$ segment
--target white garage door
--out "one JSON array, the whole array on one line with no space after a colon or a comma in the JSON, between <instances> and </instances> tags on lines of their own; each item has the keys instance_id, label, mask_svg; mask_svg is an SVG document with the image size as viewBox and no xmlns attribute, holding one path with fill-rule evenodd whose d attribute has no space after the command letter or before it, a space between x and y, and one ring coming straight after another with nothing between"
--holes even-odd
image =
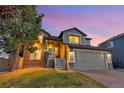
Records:
<instances>
[{"instance_id":1,"label":"white garage door","mask_svg":"<svg viewBox=\"0 0 124 93\"><path fill-rule=\"evenodd\" d=\"M79 70L103 70L107 69L105 59L104 53L100 51L101 52L97 52L94 50L87 51L83 50L76 50L76 69Z\"/></svg>"}]
</instances>

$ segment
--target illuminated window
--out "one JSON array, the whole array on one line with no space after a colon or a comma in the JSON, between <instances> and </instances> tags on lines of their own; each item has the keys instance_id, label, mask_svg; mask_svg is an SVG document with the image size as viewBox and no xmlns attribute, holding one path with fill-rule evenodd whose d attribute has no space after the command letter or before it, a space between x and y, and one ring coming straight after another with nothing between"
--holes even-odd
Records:
<instances>
[{"instance_id":1,"label":"illuminated window","mask_svg":"<svg viewBox=\"0 0 124 93\"><path fill-rule=\"evenodd\" d=\"M41 50L36 50L35 52L31 53L30 54L30 60L40 60L41 58Z\"/></svg>"},{"instance_id":2,"label":"illuminated window","mask_svg":"<svg viewBox=\"0 0 124 93\"><path fill-rule=\"evenodd\" d=\"M72 50L69 54L70 54L70 62L74 63L75 61L75 54Z\"/></svg>"},{"instance_id":3,"label":"illuminated window","mask_svg":"<svg viewBox=\"0 0 124 93\"><path fill-rule=\"evenodd\" d=\"M80 37L77 35L70 35L69 38L69 42L72 43L79 43L80 41Z\"/></svg>"},{"instance_id":4,"label":"illuminated window","mask_svg":"<svg viewBox=\"0 0 124 93\"><path fill-rule=\"evenodd\" d=\"M54 46L52 45L54 44L49 43L48 45L48 49L49 51L53 51Z\"/></svg>"},{"instance_id":5,"label":"illuminated window","mask_svg":"<svg viewBox=\"0 0 124 93\"><path fill-rule=\"evenodd\" d=\"M112 62L111 55L109 52L107 55L107 59L108 63L111 63Z\"/></svg>"}]
</instances>

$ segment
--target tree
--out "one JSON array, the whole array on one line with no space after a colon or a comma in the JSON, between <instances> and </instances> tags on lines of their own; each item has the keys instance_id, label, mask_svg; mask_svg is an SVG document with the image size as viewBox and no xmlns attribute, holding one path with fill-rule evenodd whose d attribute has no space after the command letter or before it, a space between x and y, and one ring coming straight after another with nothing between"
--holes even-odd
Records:
<instances>
[{"instance_id":1,"label":"tree","mask_svg":"<svg viewBox=\"0 0 124 93\"><path fill-rule=\"evenodd\" d=\"M2 48L4 48L6 52L14 52L15 56L16 54L18 55L20 50L22 50L32 48L32 45L38 40L38 36L42 30L41 31L40 26L41 16L37 15L36 11L35 10L35 6L0 6L0 35L2 38L4 42L4 45L3 43Z\"/></svg>"}]
</instances>

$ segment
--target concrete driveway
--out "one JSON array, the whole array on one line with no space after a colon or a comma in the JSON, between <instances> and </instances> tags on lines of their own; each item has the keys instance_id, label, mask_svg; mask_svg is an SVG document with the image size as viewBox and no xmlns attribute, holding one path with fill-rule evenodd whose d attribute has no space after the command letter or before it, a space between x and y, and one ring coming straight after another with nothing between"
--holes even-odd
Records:
<instances>
[{"instance_id":1,"label":"concrete driveway","mask_svg":"<svg viewBox=\"0 0 124 93\"><path fill-rule=\"evenodd\" d=\"M124 70L108 70L106 71L91 71L81 72L84 74L88 76L94 80L99 82L109 87L114 88L124 88Z\"/></svg>"}]
</instances>

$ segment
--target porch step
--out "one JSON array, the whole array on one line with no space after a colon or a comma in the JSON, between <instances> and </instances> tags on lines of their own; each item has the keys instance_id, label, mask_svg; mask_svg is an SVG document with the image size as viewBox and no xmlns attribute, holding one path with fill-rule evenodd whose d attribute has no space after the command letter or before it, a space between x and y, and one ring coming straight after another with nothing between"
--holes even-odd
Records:
<instances>
[{"instance_id":1,"label":"porch step","mask_svg":"<svg viewBox=\"0 0 124 93\"><path fill-rule=\"evenodd\" d=\"M65 59L61 58L56 58L55 61L55 69L66 69L66 64Z\"/></svg>"}]
</instances>

